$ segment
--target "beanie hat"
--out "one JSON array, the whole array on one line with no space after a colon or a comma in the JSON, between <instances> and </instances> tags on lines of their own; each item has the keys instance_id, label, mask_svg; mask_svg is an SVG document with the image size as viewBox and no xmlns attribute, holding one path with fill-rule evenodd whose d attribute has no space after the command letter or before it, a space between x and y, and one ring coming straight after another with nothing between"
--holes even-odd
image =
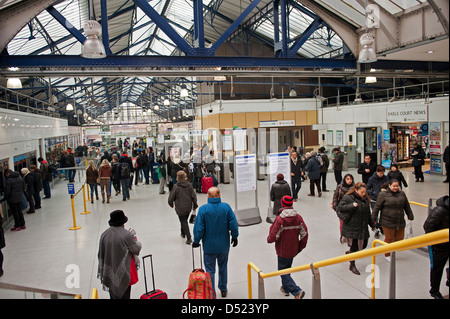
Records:
<instances>
[{"instance_id":1,"label":"beanie hat","mask_svg":"<svg viewBox=\"0 0 450 319\"><path fill-rule=\"evenodd\" d=\"M293 201L294 201L292 197L287 195L282 197L281 202L282 207L292 207L293 205Z\"/></svg>"}]
</instances>

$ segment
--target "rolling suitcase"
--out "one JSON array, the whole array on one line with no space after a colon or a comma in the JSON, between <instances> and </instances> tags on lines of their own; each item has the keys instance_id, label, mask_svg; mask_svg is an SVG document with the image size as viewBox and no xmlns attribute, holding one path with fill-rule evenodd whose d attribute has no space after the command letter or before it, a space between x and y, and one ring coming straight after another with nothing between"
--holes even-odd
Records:
<instances>
[{"instance_id":1,"label":"rolling suitcase","mask_svg":"<svg viewBox=\"0 0 450 319\"><path fill-rule=\"evenodd\" d=\"M213 187L213 179L210 177L206 177L208 176L201 178L202 192L203 193L207 193L210 187Z\"/></svg>"},{"instance_id":2,"label":"rolling suitcase","mask_svg":"<svg viewBox=\"0 0 450 319\"><path fill-rule=\"evenodd\" d=\"M202 262L201 247L199 247L200 253L201 268L195 268L194 259L194 247L192 247L193 269L189 276L188 287L183 294L183 300L187 292L187 299L216 299L216 295L214 290L212 286L212 282L210 273L205 271L202 267Z\"/></svg>"},{"instance_id":3,"label":"rolling suitcase","mask_svg":"<svg viewBox=\"0 0 450 319\"><path fill-rule=\"evenodd\" d=\"M140 299L168 299L167 294L161 290L155 288L154 273L153 268L152 255L148 255L142 257L144 273L145 286L145 290L146 292L142 295L141 295ZM152 274L153 290L149 292L147 286L147 281L145 267L145 258L148 258L146 257L150 257L151 266Z\"/></svg>"}]
</instances>

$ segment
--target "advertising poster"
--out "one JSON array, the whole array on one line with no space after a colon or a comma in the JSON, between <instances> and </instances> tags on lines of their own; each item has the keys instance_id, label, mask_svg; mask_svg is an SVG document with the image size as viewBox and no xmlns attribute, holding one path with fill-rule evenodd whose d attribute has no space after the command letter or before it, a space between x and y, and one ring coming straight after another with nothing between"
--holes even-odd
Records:
<instances>
[{"instance_id":1,"label":"advertising poster","mask_svg":"<svg viewBox=\"0 0 450 319\"><path fill-rule=\"evenodd\" d=\"M237 192L251 191L255 191L256 189L257 178L256 173L256 154L249 154L247 155L236 155L235 158L235 179Z\"/></svg>"}]
</instances>

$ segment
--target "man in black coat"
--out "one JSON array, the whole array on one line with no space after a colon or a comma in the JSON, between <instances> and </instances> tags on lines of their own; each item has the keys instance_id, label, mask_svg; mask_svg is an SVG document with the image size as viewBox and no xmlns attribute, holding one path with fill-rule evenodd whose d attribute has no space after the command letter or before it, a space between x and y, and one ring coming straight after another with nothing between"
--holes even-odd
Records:
<instances>
[{"instance_id":1,"label":"man in black coat","mask_svg":"<svg viewBox=\"0 0 450 319\"><path fill-rule=\"evenodd\" d=\"M432 297L436 299L444 299L439 291L440 284L444 268L449 258L449 252L450 246L449 242L430 246L430 258L432 267L430 271L430 282L431 288L429 292ZM445 195L436 201L436 207L431 212L427 218L423 226L425 233L428 233L449 228L449 196ZM447 287L449 284L448 279L447 281Z\"/></svg>"},{"instance_id":2,"label":"man in black coat","mask_svg":"<svg viewBox=\"0 0 450 319\"><path fill-rule=\"evenodd\" d=\"M377 163L372 162L370 155L366 155L364 158L364 162L359 165L357 173L362 175L362 182L366 184L367 184L369 179L375 172L377 167Z\"/></svg>"},{"instance_id":3,"label":"man in black coat","mask_svg":"<svg viewBox=\"0 0 450 319\"><path fill-rule=\"evenodd\" d=\"M22 200L22 196L24 189L24 183L22 178L18 172L14 172L8 169L5 173L6 179L5 186L5 190L4 197L0 201L0 202L7 201L10 209L14 217L15 224L11 231L19 231L23 229L26 229L24 217L22 211L21 204Z\"/></svg>"},{"instance_id":4,"label":"man in black coat","mask_svg":"<svg viewBox=\"0 0 450 319\"><path fill-rule=\"evenodd\" d=\"M334 165L334 168L335 180L338 186L341 183L342 179L342 174L344 158L344 154L337 148L335 148L334 147L333 152L335 155L334 159L332 160Z\"/></svg>"},{"instance_id":5,"label":"man in black coat","mask_svg":"<svg viewBox=\"0 0 450 319\"><path fill-rule=\"evenodd\" d=\"M298 192L300 191L301 185L301 177L304 175L303 168L302 160L297 158L297 153L293 150L291 153L291 183L292 193L294 201L297 201L298 197Z\"/></svg>"}]
</instances>

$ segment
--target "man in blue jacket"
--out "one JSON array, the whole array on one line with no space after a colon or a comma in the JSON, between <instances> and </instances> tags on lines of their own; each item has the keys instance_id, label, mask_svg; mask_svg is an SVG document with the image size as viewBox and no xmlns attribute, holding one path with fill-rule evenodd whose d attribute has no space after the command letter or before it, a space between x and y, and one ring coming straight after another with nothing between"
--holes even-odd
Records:
<instances>
[{"instance_id":1,"label":"man in blue jacket","mask_svg":"<svg viewBox=\"0 0 450 319\"><path fill-rule=\"evenodd\" d=\"M218 264L219 276L218 288L221 292L222 297L226 297L227 293L227 265L230 246L230 231L231 233L231 244L235 247L238 243L238 236L239 234L237 221L234 213L230 206L226 203L221 202L220 191L217 187L212 187L207 191L208 203L199 208L193 231L194 235L193 247L199 247L200 240L202 240L203 246L205 269L211 276L213 289L215 289L215 270L216 260Z\"/></svg>"}]
</instances>

